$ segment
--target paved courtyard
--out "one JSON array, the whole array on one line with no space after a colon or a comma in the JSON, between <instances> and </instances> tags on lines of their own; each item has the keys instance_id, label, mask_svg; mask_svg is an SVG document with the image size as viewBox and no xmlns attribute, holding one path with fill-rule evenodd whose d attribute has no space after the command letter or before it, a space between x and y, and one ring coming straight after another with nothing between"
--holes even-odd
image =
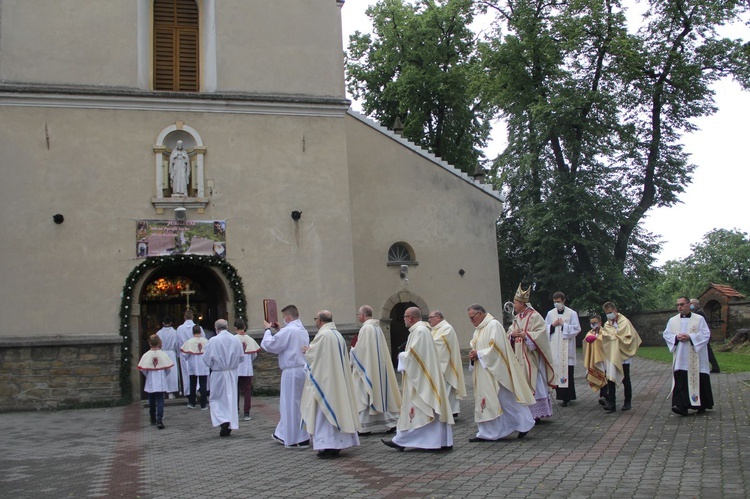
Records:
<instances>
[{"instance_id":1,"label":"paved courtyard","mask_svg":"<svg viewBox=\"0 0 750 499\"><path fill-rule=\"evenodd\" d=\"M622 498L746 498L750 492L750 373L711 375L716 407L703 415L683 417L672 414L667 396L671 385L671 366L636 357L631 369L634 387L633 411L621 412L622 392L618 392L618 412L606 415L585 383L580 363L576 373L578 400L535 427L523 441L513 438L497 443L468 443L476 428L471 419L472 395L462 402L462 413L454 428L454 451L438 453L412 451L398 452L381 444L379 434L362 438L360 447L342 452L340 459L320 460L313 449L293 450L277 445L270 439L278 417L278 397L255 397L251 422L240 421L240 429L227 438L218 438L218 429L211 428L209 411L189 410L182 401L174 401L164 409L166 429L160 431L148 424L148 411L142 403L108 409L0 414L0 469L0 496L12 498L108 497L149 498L254 497L397 497Z\"/></svg>"}]
</instances>

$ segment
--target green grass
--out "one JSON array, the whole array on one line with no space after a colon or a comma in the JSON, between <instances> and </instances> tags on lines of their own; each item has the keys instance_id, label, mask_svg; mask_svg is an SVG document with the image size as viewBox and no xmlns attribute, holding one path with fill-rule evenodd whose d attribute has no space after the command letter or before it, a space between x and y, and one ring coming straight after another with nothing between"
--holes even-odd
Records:
<instances>
[{"instance_id":1,"label":"green grass","mask_svg":"<svg viewBox=\"0 0 750 499\"><path fill-rule=\"evenodd\" d=\"M750 372L750 353L740 352L720 352L714 347L713 350L722 373L727 373ZM665 347L639 347L637 355L640 357L661 362L668 363L672 363L672 353Z\"/></svg>"}]
</instances>

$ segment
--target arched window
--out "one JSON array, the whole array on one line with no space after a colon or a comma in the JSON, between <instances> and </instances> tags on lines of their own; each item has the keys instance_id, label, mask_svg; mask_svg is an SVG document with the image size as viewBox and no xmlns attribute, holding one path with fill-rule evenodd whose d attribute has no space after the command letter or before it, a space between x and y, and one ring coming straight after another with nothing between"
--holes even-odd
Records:
<instances>
[{"instance_id":1,"label":"arched window","mask_svg":"<svg viewBox=\"0 0 750 499\"><path fill-rule=\"evenodd\" d=\"M154 90L197 92L199 87L199 10L195 0L155 0L153 6L154 27L153 31L154 65Z\"/></svg>"},{"instance_id":2,"label":"arched window","mask_svg":"<svg viewBox=\"0 0 750 499\"><path fill-rule=\"evenodd\" d=\"M388 260L387 264L390 266L401 265L417 265L412 248L407 243L401 242L397 242L390 246L388 253Z\"/></svg>"}]
</instances>

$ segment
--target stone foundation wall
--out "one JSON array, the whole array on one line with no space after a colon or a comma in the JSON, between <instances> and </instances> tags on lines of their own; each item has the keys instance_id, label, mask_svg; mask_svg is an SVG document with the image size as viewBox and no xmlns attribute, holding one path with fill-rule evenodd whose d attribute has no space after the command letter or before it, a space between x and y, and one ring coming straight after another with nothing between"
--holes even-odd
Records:
<instances>
[{"instance_id":1,"label":"stone foundation wall","mask_svg":"<svg viewBox=\"0 0 750 499\"><path fill-rule=\"evenodd\" d=\"M0 338L0 411L59 409L88 403L115 401L121 398L119 378L121 338L116 336L85 338Z\"/></svg>"}]
</instances>

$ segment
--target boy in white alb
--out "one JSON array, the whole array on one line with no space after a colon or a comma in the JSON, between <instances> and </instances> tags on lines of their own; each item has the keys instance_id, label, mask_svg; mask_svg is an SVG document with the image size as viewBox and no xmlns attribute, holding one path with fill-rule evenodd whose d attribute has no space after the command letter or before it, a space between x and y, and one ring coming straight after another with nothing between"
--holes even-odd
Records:
<instances>
[{"instance_id":1,"label":"boy in white alb","mask_svg":"<svg viewBox=\"0 0 750 499\"><path fill-rule=\"evenodd\" d=\"M137 367L146 378L144 391L149 395L149 409L150 421L152 425L156 425L158 429L164 429L163 419L164 407L164 396L168 389L168 373L175 364L165 352L161 350L161 340L158 335L154 334L149 339L149 343L152 348L143 355Z\"/></svg>"},{"instance_id":2,"label":"boy in white alb","mask_svg":"<svg viewBox=\"0 0 750 499\"><path fill-rule=\"evenodd\" d=\"M202 360L207 342L206 338L201 336L203 332L199 325L193 325L193 337L184 343L181 348L181 351L188 360L187 365L189 374L190 390L188 396L188 407L192 409L196 407L196 387L199 385L201 396L200 400L201 410L207 410L207 380L209 372L209 368Z\"/></svg>"}]
</instances>

